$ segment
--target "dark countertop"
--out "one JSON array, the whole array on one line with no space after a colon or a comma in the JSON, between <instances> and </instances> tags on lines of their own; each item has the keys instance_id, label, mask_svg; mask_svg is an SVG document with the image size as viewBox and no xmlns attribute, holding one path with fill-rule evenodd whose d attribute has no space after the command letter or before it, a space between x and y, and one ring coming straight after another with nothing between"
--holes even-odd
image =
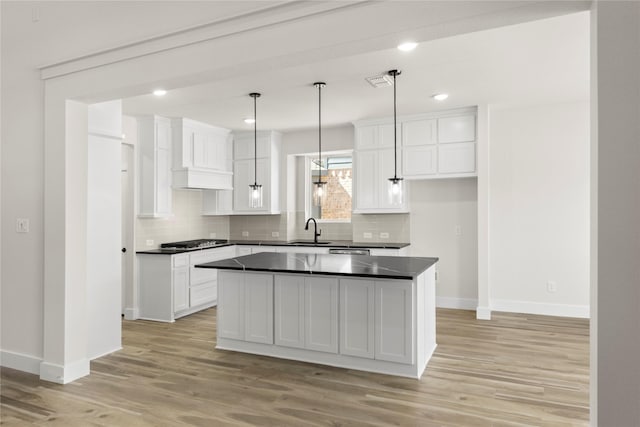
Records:
<instances>
[{"instance_id":1,"label":"dark countertop","mask_svg":"<svg viewBox=\"0 0 640 427\"><path fill-rule=\"evenodd\" d=\"M278 253L264 252L235 258L196 265L196 267L246 271L258 271L276 273L280 272L289 273L368 277L411 280L416 277L437 262L438 258L386 256L348 255L314 254L290 253Z\"/></svg>"},{"instance_id":2,"label":"dark countertop","mask_svg":"<svg viewBox=\"0 0 640 427\"><path fill-rule=\"evenodd\" d=\"M157 254L172 255L228 246L235 245L268 246L296 246L315 247L338 248L364 248L387 249L399 249L410 245L407 243L395 243L373 242L356 242L345 240L331 240L329 244L314 244L313 241L296 240L292 241L245 240L231 240L226 243L221 244L204 248L180 249L172 249L168 248L145 250L135 252L138 254Z\"/></svg>"}]
</instances>

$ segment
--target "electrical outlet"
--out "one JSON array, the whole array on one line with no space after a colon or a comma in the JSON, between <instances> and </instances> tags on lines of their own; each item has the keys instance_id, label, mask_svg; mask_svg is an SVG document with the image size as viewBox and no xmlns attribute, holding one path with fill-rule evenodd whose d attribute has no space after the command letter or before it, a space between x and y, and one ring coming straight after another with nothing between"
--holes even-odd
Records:
<instances>
[{"instance_id":1,"label":"electrical outlet","mask_svg":"<svg viewBox=\"0 0 640 427\"><path fill-rule=\"evenodd\" d=\"M152 239L147 239L146 242L146 246L154 246L154 240Z\"/></svg>"},{"instance_id":2,"label":"electrical outlet","mask_svg":"<svg viewBox=\"0 0 640 427\"><path fill-rule=\"evenodd\" d=\"M249 236L249 232L247 231L242 231L242 235L243 237L247 237Z\"/></svg>"},{"instance_id":3,"label":"electrical outlet","mask_svg":"<svg viewBox=\"0 0 640 427\"><path fill-rule=\"evenodd\" d=\"M387 232L380 232L379 235L380 238L383 239L388 239L389 237L389 233Z\"/></svg>"},{"instance_id":4,"label":"electrical outlet","mask_svg":"<svg viewBox=\"0 0 640 427\"><path fill-rule=\"evenodd\" d=\"M554 281L548 281L547 284L547 290L549 293L553 293L557 292L557 283Z\"/></svg>"},{"instance_id":5,"label":"electrical outlet","mask_svg":"<svg viewBox=\"0 0 640 427\"><path fill-rule=\"evenodd\" d=\"M367 239L371 239L372 237L372 233L370 232L364 232L363 234L363 238Z\"/></svg>"},{"instance_id":6,"label":"electrical outlet","mask_svg":"<svg viewBox=\"0 0 640 427\"><path fill-rule=\"evenodd\" d=\"M210 233L209 234L209 238L214 239L216 238L217 234L218 233L212 232Z\"/></svg>"},{"instance_id":7,"label":"electrical outlet","mask_svg":"<svg viewBox=\"0 0 640 427\"><path fill-rule=\"evenodd\" d=\"M454 235L457 236L461 236L462 234L462 229L460 225L456 225L454 228Z\"/></svg>"},{"instance_id":8,"label":"electrical outlet","mask_svg":"<svg viewBox=\"0 0 640 427\"><path fill-rule=\"evenodd\" d=\"M273 231L271 234L272 237L277 238L279 237L279 232L277 231Z\"/></svg>"},{"instance_id":9,"label":"electrical outlet","mask_svg":"<svg viewBox=\"0 0 640 427\"><path fill-rule=\"evenodd\" d=\"M16 232L21 233L28 233L29 231L29 219L23 218L17 218L16 223Z\"/></svg>"}]
</instances>

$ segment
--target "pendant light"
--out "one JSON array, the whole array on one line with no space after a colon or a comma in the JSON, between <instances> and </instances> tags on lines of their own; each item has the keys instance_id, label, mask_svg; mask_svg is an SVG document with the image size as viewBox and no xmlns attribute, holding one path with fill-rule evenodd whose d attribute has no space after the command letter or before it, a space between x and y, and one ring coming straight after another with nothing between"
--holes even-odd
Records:
<instances>
[{"instance_id":1,"label":"pendant light","mask_svg":"<svg viewBox=\"0 0 640 427\"><path fill-rule=\"evenodd\" d=\"M396 102L396 77L402 73L397 70L391 70L387 73L393 77L394 107L393 118L394 116L394 176L388 179L388 191L389 203L393 206L398 206L403 204L404 191L403 190L403 178L397 176L397 125Z\"/></svg>"},{"instance_id":2,"label":"pendant light","mask_svg":"<svg viewBox=\"0 0 640 427\"><path fill-rule=\"evenodd\" d=\"M321 89L327 85L323 82L317 82L313 85L318 88L318 148L318 172L317 179L313 183L313 206L321 206L326 196L326 191L325 187L326 183L322 181L322 165L321 142Z\"/></svg>"},{"instance_id":3,"label":"pendant light","mask_svg":"<svg viewBox=\"0 0 640 427\"><path fill-rule=\"evenodd\" d=\"M257 98L262 95L259 93L250 93L249 96L253 97L254 103L254 171L254 184L249 184L249 207L254 208L261 208L263 203L263 198L262 185L257 183L257 114L256 116L257 108Z\"/></svg>"}]
</instances>

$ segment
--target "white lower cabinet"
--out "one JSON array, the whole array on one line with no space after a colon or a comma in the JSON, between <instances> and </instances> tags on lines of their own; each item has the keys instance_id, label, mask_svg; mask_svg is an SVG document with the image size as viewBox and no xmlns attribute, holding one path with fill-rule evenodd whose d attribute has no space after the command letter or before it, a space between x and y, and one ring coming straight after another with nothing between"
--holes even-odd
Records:
<instances>
[{"instance_id":1,"label":"white lower cabinet","mask_svg":"<svg viewBox=\"0 0 640 427\"><path fill-rule=\"evenodd\" d=\"M218 308L217 317L218 337L267 344L273 344L273 276L269 275L252 273L236 274L225 271L220 272L222 279L218 291Z\"/></svg>"},{"instance_id":2,"label":"white lower cabinet","mask_svg":"<svg viewBox=\"0 0 640 427\"><path fill-rule=\"evenodd\" d=\"M333 353L338 353L338 279L314 278L297 275L276 275L274 279L275 297L274 305L275 343L287 347L304 348L310 350Z\"/></svg>"},{"instance_id":3,"label":"white lower cabinet","mask_svg":"<svg viewBox=\"0 0 640 427\"><path fill-rule=\"evenodd\" d=\"M413 364L413 304L413 289L412 282L404 281L375 281L375 359L408 364Z\"/></svg>"},{"instance_id":4,"label":"white lower cabinet","mask_svg":"<svg viewBox=\"0 0 640 427\"><path fill-rule=\"evenodd\" d=\"M374 345L375 341L374 328L375 290L374 282L354 279L340 279L340 353L346 355L374 359Z\"/></svg>"},{"instance_id":5,"label":"white lower cabinet","mask_svg":"<svg viewBox=\"0 0 640 427\"><path fill-rule=\"evenodd\" d=\"M222 270L219 277L218 324L217 348L291 359L416 378L420 378L435 348L435 267L431 267L411 280L380 280L348 276L293 274L279 274Z\"/></svg>"},{"instance_id":6,"label":"white lower cabinet","mask_svg":"<svg viewBox=\"0 0 640 427\"><path fill-rule=\"evenodd\" d=\"M189 306L189 270L186 265L182 267L172 270L173 294L173 311L178 312L187 309Z\"/></svg>"}]
</instances>

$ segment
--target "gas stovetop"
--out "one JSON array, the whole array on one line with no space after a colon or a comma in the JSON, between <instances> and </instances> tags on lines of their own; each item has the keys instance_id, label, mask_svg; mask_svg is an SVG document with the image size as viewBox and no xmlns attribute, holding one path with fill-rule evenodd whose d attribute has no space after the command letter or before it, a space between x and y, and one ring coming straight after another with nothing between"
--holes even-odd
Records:
<instances>
[{"instance_id":1,"label":"gas stovetop","mask_svg":"<svg viewBox=\"0 0 640 427\"><path fill-rule=\"evenodd\" d=\"M204 248L211 247L222 244L227 243L227 240L221 239L196 239L194 240L183 241L175 242L163 243L159 246L162 248L185 249Z\"/></svg>"}]
</instances>

